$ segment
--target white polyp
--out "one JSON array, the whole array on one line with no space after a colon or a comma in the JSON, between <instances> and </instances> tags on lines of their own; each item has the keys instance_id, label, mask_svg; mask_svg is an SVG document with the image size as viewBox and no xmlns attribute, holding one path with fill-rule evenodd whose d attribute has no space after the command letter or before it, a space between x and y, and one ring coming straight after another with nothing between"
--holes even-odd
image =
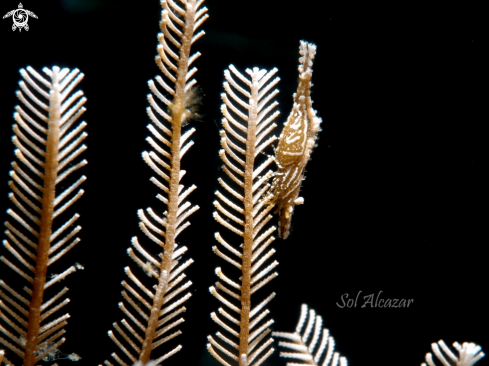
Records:
<instances>
[{"instance_id":1,"label":"white polyp","mask_svg":"<svg viewBox=\"0 0 489 366\"><path fill-rule=\"evenodd\" d=\"M243 354L240 355L239 366L247 366L247 355Z\"/></svg>"},{"instance_id":2,"label":"white polyp","mask_svg":"<svg viewBox=\"0 0 489 366\"><path fill-rule=\"evenodd\" d=\"M303 197L299 197L295 199L294 202L295 205L300 205L304 203L304 199Z\"/></svg>"}]
</instances>

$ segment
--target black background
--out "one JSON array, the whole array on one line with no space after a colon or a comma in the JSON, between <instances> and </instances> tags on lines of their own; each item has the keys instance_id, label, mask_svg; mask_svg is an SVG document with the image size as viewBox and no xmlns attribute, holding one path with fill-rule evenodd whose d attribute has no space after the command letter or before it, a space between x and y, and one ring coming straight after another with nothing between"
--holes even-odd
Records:
<instances>
[{"instance_id":1,"label":"black background","mask_svg":"<svg viewBox=\"0 0 489 366\"><path fill-rule=\"evenodd\" d=\"M212 252L215 230L224 231L212 218L214 194L221 163L218 157L220 113L223 71L232 62L240 71L248 67L279 68L281 123L288 115L297 81L298 46L301 39L316 43L318 48L313 77L313 104L323 122L318 145L307 168L302 194L306 204L295 209L291 236L286 241L276 240L279 277L267 287L278 293L271 307L275 330L293 331L303 301L318 311L337 342L337 350L348 357L350 365L420 365L431 343L443 338L447 343L471 341L487 347L487 309L483 300L487 282L487 260L483 250L487 245L487 147L487 64L486 13L468 3L438 7L401 2L386 7L348 2L233 1L207 0L210 17L203 26L207 34L194 47L201 52L196 77L203 91L202 122L196 122L195 145L183 160L184 184L199 186L190 200L202 208L190 218L192 225L180 238L195 262L186 273L193 283L182 334L173 345L182 343L184 349L168 361L167 365L218 365L205 349L206 336L218 330L208 315L219 306L207 289L215 282L214 268L223 264ZM76 261L86 267L68 279L71 317L64 351L80 353L83 365L102 363L116 348L105 333L123 316L118 308L124 267L131 264L126 252L131 236L143 237L138 228L137 209L147 207L163 209L149 180L152 173L140 157L147 148L147 80L160 73L154 62L160 13L159 1L42 1L24 0L22 5L39 17L29 20L30 31L11 31L12 19L0 20L2 81L0 88L0 194L3 221L7 218L8 173L13 156L11 125L20 67L78 67L86 76L81 85L87 97L87 139L85 196L75 206L81 217L81 242L62 263L66 266ZM361 296L381 292L384 298L415 299L408 309L340 308L342 294L354 297L361 291ZM17 1L1 1L1 14L17 8ZM16 281L2 264L0 274L9 284ZM266 364L285 364L276 354Z\"/></svg>"}]
</instances>

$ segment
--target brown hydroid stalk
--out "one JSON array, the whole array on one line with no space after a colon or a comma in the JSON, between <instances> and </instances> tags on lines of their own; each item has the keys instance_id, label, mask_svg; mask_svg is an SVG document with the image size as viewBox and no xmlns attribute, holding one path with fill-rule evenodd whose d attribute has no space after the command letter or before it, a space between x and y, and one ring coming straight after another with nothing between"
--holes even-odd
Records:
<instances>
[{"instance_id":1,"label":"brown hydroid stalk","mask_svg":"<svg viewBox=\"0 0 489 366\"><path fill-rule=\"evenodd\" d=\"M253 183L253 175L255 159L256 129L258 90L258 80L256 80L256 74L253 74L251 84L251 96L249 105L248 124L246 147L246 157L244 171L244 210L245 222L243 240L242 274L241 295L241 309L240 332L239 355L248 355L249 321L249 314L251 310L251 262L253 239L253 193L252 189ZM244 358L245 364L241 365L242 359L240 357L240 366L247 366Z\"/></svg>"},{"instance_id":2,"label":"brown hydroid stalk","mask_svg":"<svg viewBox=\"0 0 489 366\"><path fill-rule=\"evenodd\" d=\"M269 156L261 165L255 166L256 157L277 138L273 135L266 139L276 125L273 121L280 113L274 110L277 104L272 98L279 92L271 89L278 83L278 78L271 80L277 69L268 72L254 68L245 72L251 76L251 80L240 72L231 64L225 72L224 92L221 96L224 102L221 109L223 114L223 129L220 134L222 148L220 155L224 164L222 168L228 179L235 183L236 189L223 180L219 179L222 190L216 192L218 199L214 203L215 207L214 218L223 226L243 238L240 249L234 247L219 233L215 233L219 246L213 247L214 253L238 269L242 275L238 282L224 274L220 267L215 270L220 280L209 290L231 313L221 308L210 316L226 333L216 332L216 338L209 336L208 350L223 366L230 366L229 358L241 366L258 366L268 358L273 351L269 327L274 321L265 319L269 313L265 306L275 297L274 292L260 302L252 302L251 297L265 285L278 275L274 270L278 262L266 263L275 251L269 247L275 238L271 235L277 228L266 226L272 217L269 213L274 205L265 205L260 199L270 186L267 182L273 174L271 170L265 171L274 159ZM239 338L235 342L231 337Z\"/></svg>"},{"instance_id":3,"label":"brown hydroid stalk","mask_svg":"<svg viewBox=\"0 0 489 366\"><path fill-rule=\"evenodd\" d=\"M186 77L188 70L188 59L190 56L190 48L194 31L195 0L189 0L187 4L187 15L185 19L185 26L180 49L180 58L178 62L177 80L175 84L175 97L171 105L172 129L170 191L168 195L168 209L165 246L163 252L163 258L161 262L161 269L162 275L160 275L151 313L146 331L139 361L145 364L150 361L153 340L160 315L160 311L166 294L173 253L175 246L175 233L177 226L178 198L178 186L180 182L180 138L182 134L182 124L185 119L185 106L184 104Z\"/></svg>"},{"instance_id":4,"label":"brown hydroid stalk","mask_svg":"<svg viewBox=\"0 0 489 366\"><path fill-rule=\"evenodd\" d=\"M188 70L188 60L190 55L192 35L193 37L195 0L189 0L187 6L187 12L178 65L177 80L175 86L175 95L171 106L172 128L171 167L170 183L168 199L168 208L166 238L161 266L161 272L147 328L145 333L145 337L140 354L139 361L145 364L150 361L152 346L161 309L167 289L173 254L175 243L175 234L177 226L178 198L178 189L180 178L180 152L181 148L180 143L182 124L185 118L185 112L184 97L186 81L186 77Z\"/></svg>"},{"instance_id":5,"label":"brown hydroid stalk","mask_svg":"<svg viewBox=\"0 0 489 366\"><path fill-rule=\"evenodd\" d=\"M50 246L50 238L52 231L56 180L57 176L58 158L60 134L60 109L61 105L60 98L58 78L59 68L53 68L52 89L50 93L49 103L49 116L45 164L41 217L38 243L37 247L36 268L32 291L32 298L29 308L28 324L26 340L24 366L34 366L37 350L41 311L49 257L48 253Z\"/></svg>"},{"instance_id":6,"label":"brown hydroid stalk","mask_svg":"<svg viewBox=\"0 0 489 366\"><path fill-rule=\"evenodd\" d=\"M13 191L8 195L14 207L7 211L11 220L6 222L6 237L3 244L12 257L0 256L0 260L29 284L21 293L1 279L0 304L5 313L0 312L1 329L8 339L0 338L0 342L22 359L24 366L33 366L46 355L55 357L59 347L65 340L62 336L65 332L63 328L69 315L65 314L53 320L53 315L70 301L62 296L68 291L66 287L49 299L45 299L47 289L78 269L73 265L60 274L48 274L48 268L76 245L81 239L73 237L81 230L79 226L71 230L71 225L79 218L78 213L62 224L54 221L83 195L84 191L78 187L87 179L83 176L62 191L57 193L56 187L75 171L86 164L85 160L74 164L75 159L87 148L81 143L87 135L83 130L87 123L77 121L86 109L82 107L86 100L81 90L71 93L83 76L77 69L72 71L55 67L42 69L50 81L30 67L20 70L23 80L19 83L20 89L16 94L22 104L16 107L13 143L16 147L16 160L12 164L10 187ZM73 359L79 358L73 354L68 356Z\"/></svg>"},{"instance_id":7,"label":"brown hydroid stalk","mask_svg":"<svg viewBox=\"0 0 489 366\"><path fill-rule=\"evenodd\" d=\"M162 191L156 197L166 205L167 209L161 217L157 210L150 208L138 211L140 227L144 234L156 244L162 252L158 257L152 255L140 245L137 236L132 239L133 248L128 248L128 254L149 276L157 279L157 284L150 290L126 267L126 272L132 284L123 281L124 289L122 293L127 305L120 303L120 308L128 318L122 321L123 328L114 323L115 332L109 331L109 336L132 363L139 362L146 364L152 359L159 364L180 350L180 345L158 358L152 356L154 350L182 333L175 328L185 320L179 315L187 310L181 305L192 295L186 291L192 282L180 283L185 278L184 269L192 263L191 259L181 264L178 259L188 249L184 246L178 246L176 238L190 224L186 219L200 207L190 205L186 198L196 187L192 185L186 191L180 181L184 173L181 169L181 159L193 143L189 138L196 129L190 128L182 135L182 128L192 116L193 111L192 88L196 81L191 78L197 69L189 70L190 66L200 54L196 53L191 56L191 45L205 33L201 32L194 36L195 31L207 17L205 8L200 8L203 1L190 0L184 1L162 0L162 10L161 32L158 36L159 43L156 62L165 79L159 76L148 82L151 92L148 96L149 106L147 110L151 123L147 126L151 134L147 139L153 150L143 152L143 158L157 175L150 180ZM129 365L116 354L111 355L122 366ZM105 361L106 365L111 365L110 361ZM123 343L128 344L131 348L127 348ZM116 333L125 341L119 339Z\"/></svg>"}]
</instances>

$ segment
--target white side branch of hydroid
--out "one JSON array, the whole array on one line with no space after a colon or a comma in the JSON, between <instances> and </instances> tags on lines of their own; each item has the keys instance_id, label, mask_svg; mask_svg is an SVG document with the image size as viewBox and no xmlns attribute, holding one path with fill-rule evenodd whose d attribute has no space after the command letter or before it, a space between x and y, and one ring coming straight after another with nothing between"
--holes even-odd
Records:
<instances>
[{"instance_id":1,"label":"white side branch of hydroid","mask_svg":"<svg viewBox=\"0 0 489 366\"><path fill-rule=\"evenodd\" d=\"M16 158L12 165L9 197L14 207L7 211L11 219L5 223L7 239L2 242L9 255L0 257L0 261L9 267L27 283L22 294L0 279L0 317L1 321L0 329L7 339L0 337L0 342L22 359L24 366L32 366L47 355L53 353L66 340L62 337L69 313L53 319L53 315L70 301L64 296L68 289L64 287L60 292L51 293L51 287L78 269L74 265L61 273L48 275L48 267L57 261L80 241L76 236L81 228L71 226L79 219L79 214L65 213L85 192L78 187L86 180L85 175L77 178L70 175L88 162L76 160L87 147L81 143L88 136L83 130L87 123L77 121L86 109L82 106L86 100L82 91L73 91L83 77L79 70L60 69L56 67L43 69L45 77L30 67L20 70L23 80L19 83L20 89L16 94L22 104L16 107L13 140Z\"/></svg>"},{"instance_id":2,"label":"white side branch of hydroid","mask_svg":"<svg viewBox=\"0 0 489 366\"><path fill-rule=\"evenodd\" d=\"M274 205L264 205L260 198L270 187L268 181L273 174L271 170L267 171L274 158L268 157L260 164L254 164L258 153L277 139L273 135L268 137L271 130L276 127L274 120L279 112L275 110L277 103L272 98L278 93L277 89L272 90L280 79L273 77L278 70L267 71L256 68L245 70L251 79L240 73L232 64L225 72L225 78L222 109L223 116L222 123L224 129L220 132L222 149L219 153L224 164L222 169L228 178L218 180L223 189L216 192L218 199L214 203L215 207L214 218L227 229L240 237L241 244L238 249L220 233L214 234L219 245L213 247L213 252L239 270L242 277L225 275L220 267L215 270L219 280L209 290L224 306L218 309L218 314L212 312L211 317L222 329L224 333L216 332L216 338L209 336L208 351L223 365L237 364L241 366L254 365L258 366L269 357L272 352L269 326L274 322L267 318L269 312L265 306L274 298L275 292L269 295L257 305L252 306L251 296L277 276L275 268L279 262L269 260L275 252L270 246L274 239L272 233L277 229L267 225L272 217L270 212Z\"/></svg>"},{"instance_id":3,"label":"white side branch of hydroid","mask_svg":"<svg viewBox=\"0 0 489 366\"><path fill-rule=\"evenodd\" d=\"M458 342L453 342L453 346L458 352L458 358L442 340L431 345L434 354L443 366L472 366L482 358L485 356L480 346L473 343L464 342L461 346ZM426 362L421 364L421 366L436 366L437 364L433 361L433 357L432 353L427 353L425 358Z\"/></svg>"},{"instance_id":4,"label":"white side branch of hydroid","mask_svg":"<svg viewBox=\"0 0 489 366\"><path fill-rule=\"evenodd\" d=\"M125 316L120 325L114 323L115 332L110 331L109 335L124 355L125 361L115 353L111 354L119 364L124 366L137 362L147 364L152 357L156 363L162 362L180 350L181 344L158 357L152 356L154 350L180 334L178 327L184 320L180 315L187 310L182 304L192 296L188 290L192 281L185 281L184 270L192 263L191 259L181 262L181 256L187 251L187 247L178 245L176 241L179 234L190 225L188 217L200 208L187 202L187 197L196 188L194 184L185 190L180 182L185 173L180 167L181 159L194 143L190 138L196 129L192 128L182 133L182 129L194 115L195 94L193 87L196 82L193 78L197 68L188 69L200 54L190 54L191 46L204 32L193 35L207 17L206 8L201 6L203 1L190 0L184 1L162 0L162 20L160 24L162 32L158 36L159 43L156 61L165 78L158 76L148 83L151 92L148 96L149 106L147 110L151 122L148 126L151 135L146 139L153 150L142 152L143 159L157 175L150 180L162 191L156 196L168 209L161 213L151 208L138 211L141 231L158 247L159 255L152 254L153 250L146 250L136 236L132 240L132 248L128 248L128 254L156 284L148 289L129 268L124 269L130 280L122 282L124 289L122 293L124 300L119 306ZM110 361L105 361L105 365L111 365Z\"/></svg>"},{"instance_id":5,"label":"white side branch of hydroid","mask_svg":"<svg viewBox=\"0 0 489 366\"><path fill-rule=\"evenodd\" d=\"M273 336L287 340L279 342L279 346L293 352L288 352L284 351L280 352L280 356L286 358L292 358L300 362L287 362L287 366L303 366L307 365L316 366L347 366L347 361L345 357L340 356L338 352L334 352L335 342L333 337L329 335L329 330L322 327L323 319L312 309L308 309L307 305L303 304L301 308L301 312L299 320L294 333L282 332L273 332Z\"/></svg>"},{"instance_id":6,"label":"white side branch of hydroid","mask_svg":"<svg viewBox=\"0 0 489 366\"><path fill-rule=\"evenodd\" d=\"M278 166L278 170L273 181L271 190L266 199L267 203L276 203L279 214L279 237L285 239L287 238L295 205L303 204L304 199L298 196L304 177L306 164L310 158L311 153L316 144L317 135L320 130L321 119L316 116L316 112L312 107L312 101L310 95L313 60L316 52L316 46L301 40L299 52L301 56L299 60L299 81L297 90L293 97L294 102L292 110L281 133L276 151L276 159Z\"/></svg>"}]
</instances>

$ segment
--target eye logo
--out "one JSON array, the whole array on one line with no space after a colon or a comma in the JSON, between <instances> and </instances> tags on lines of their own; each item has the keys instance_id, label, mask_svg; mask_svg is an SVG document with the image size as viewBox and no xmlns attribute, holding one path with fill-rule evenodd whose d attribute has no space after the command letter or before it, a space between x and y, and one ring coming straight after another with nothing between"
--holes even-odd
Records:
<instances>
[{"instance_id":1,"label":"eye logo","mask_svg":"<svg viewBox=\"0 0 489 366\"><path fill-rule=\"evenodd\" d=\"M32 12L23 8L23 4L19 3L18 8L11 11L6 14L3 18L4 19L8 17L12 16L14 25L13 23L12 30L14 31L19 28L19 32L24 28L27 32L29 29L29 27L27 23L29 18L29 16L33 17L37 19L38 17Z\"/></svg>"}]
</instances>

